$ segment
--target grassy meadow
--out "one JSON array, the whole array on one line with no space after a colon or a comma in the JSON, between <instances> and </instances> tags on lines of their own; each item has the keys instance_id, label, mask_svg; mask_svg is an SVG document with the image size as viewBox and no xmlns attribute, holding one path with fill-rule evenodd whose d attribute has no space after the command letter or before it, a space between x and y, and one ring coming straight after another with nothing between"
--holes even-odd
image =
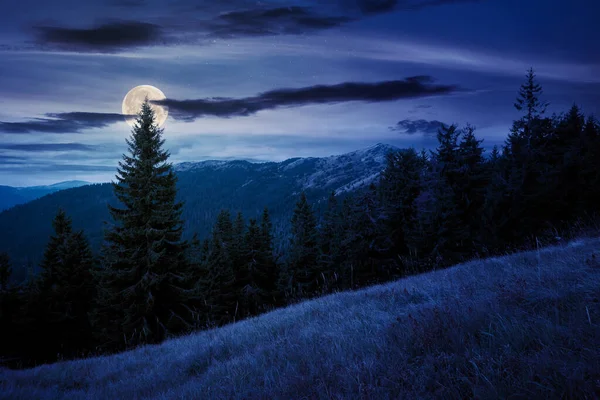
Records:
<instances>
[{"instance_id":1,"label":"grassy meadow","mask_svg":"<svg viewBox=\"0 0 600 400\"><path fill-rule=\"evenodd\" d=\"M300 303L240 322L115 355L44 365L28 370L0 370L0 399L396 399L561 399L596 399L600 397L600 238L587 238L558 246L471 262L405 279L352 292L343 292Z\"/></svg>"}]
</instances>

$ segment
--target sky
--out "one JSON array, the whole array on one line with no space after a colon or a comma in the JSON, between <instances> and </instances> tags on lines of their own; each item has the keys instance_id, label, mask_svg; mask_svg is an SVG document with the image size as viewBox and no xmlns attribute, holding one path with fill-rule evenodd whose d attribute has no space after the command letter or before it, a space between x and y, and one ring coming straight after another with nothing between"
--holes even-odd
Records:
<instances>
[{"instance_id":1,"label":"sky","mask_svg":"<svg viewBox=\"0 0 600 400\"><path fill-rule=\"evenodd\" d=\"M439 124L474 125L486 148L503 143L513 120L520 116L512 105L528 68L533 67L544 90L543 99L550 103L547 113L564 112L575 102L587 114L600 115L600 2L593 0L254 0L89 0L21 0L2 3L0 17L0 185L23 186L50 184L71 179L106 183L114 179L117 163L127 151L125 140L131 133L120 111L126 92L138 85L154 85L166 94L169 116L164 127L165 144L173 163L211 159L243 159L259 161L280 161L294 157L321 157L353 151L379 143L420 149L436 147L435 133Z\"/></svg>"}]
</instances>

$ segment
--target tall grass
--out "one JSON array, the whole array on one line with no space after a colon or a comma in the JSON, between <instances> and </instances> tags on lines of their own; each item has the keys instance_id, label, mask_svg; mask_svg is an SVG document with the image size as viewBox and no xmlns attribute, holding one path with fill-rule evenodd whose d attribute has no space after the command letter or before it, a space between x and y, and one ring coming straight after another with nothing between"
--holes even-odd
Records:
<instances>
[{"instance_id":1,"label":"tall grass","mask_svg":"<svg viewBox=\"0 0 600 400\"><path fill-rule=\"evenodd\" d=\"M600 239L583 239L564 245L471 262L394 282L353 292L344 292L297 304L227 326L115 355L53 364L22 371L0 370L0 399L227 399L467 399L600 399Z\"/></svg>"}]
</instances>

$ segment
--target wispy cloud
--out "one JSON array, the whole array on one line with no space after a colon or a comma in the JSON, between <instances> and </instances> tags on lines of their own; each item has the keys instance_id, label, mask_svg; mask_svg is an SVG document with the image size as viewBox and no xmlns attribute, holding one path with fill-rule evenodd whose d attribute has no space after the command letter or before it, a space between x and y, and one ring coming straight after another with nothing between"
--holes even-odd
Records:
<instances>
[{"instance_id":1,"label":"wispy cloud","mask_svg":"<svg viewBox=\"0 0 600 400\"><path fill-rule=\"evenodd\" d=\"M22 122L4 122L0 121L0 132L12 134L24 134L36 132L45 133L79 133L85 130L93 128L102 128L114 123L124 121L127 116L121 114L109 113L75 112L69 112L67 113L50 113L46 114L46 118L35 118Z\"/></svg>"},{"instance_id":2,"label":"wispy cloud","mask_svg":"<svg viewBox=\"0 0 600 400\"><path fill-rule=\"evenodd\" d=\"M372 102L381 102L454 93L460 90L456 85L450 85L434 84L433 78L428 76L415 76L400 80L371 83L358 83L352 82L333 85L321 85L302 88L288 89L281 89L265 92L256 96L236 99L232 98L210 98L190 100L181 100L169 99L152 102L156 104L169 106L170 115L179 120L191 121L204 116L228 117L239 116L248 116L263 110L275 109L282 107L296 107L305 105L335 103L355 101Z\"/></svg>"},{"instance_id":3,"label":"wispy cloud","mask_svg":"<svg viewBox=\"0 0 600 400\"><path fill-rule=\"evenodd\" d=\"M228 12L219 15L212 21L205 25L207 36L212 37L230 38L235 37L262 36L285 34L299 34L307 31L327 29L335 27L352 20L352 17L320 15L305 7L291 6L263 9L254 9Z\"/></svg>"},{"instance_id":4,"label":"wispy cloud","mask_svg":"<svg viewBox=\"0 0 600 400\"><path fill-rule=\"evenodd\" d=\"M11 150L27 152L44 152L67 151L90 151L95 149L95 146L78 143L17 143L15 144L0 144L0 150Z\"/></svg>"},{"instance_id":5,"label":"wispy cloud","mask_svg":"<svg viewBox=\"0 0 600 400\"><path fill-rule=\"evenodd\" d=\"M149 23L132 21L115 21L88 28L79 29L51 26L39 26L35 27L37 42L44 46L52 46L64 50L90 52L113 52L129 48L157 44L166 42L166 38L161 28L157 25Z\"/></svg>"},{"instance_id":6,"label":"wispy cloud","mask_svg":"<svg viewBox=\"0 0 600 400\"><path fill-rule=\"evenodd\" d=\"M329 29L376 14L386 13L400 10L408 11L448 4L479 0L336 0L325 2L309 0L283 6L277 2L250 2L243 0L220 1L210 5L197 5L183 1L161 8L163 14L159 17L152 12L155 7L142 0L112 0L105 3L108 7L113 6L140 11L133 14L139 16L134 20L103 20L91 26L76 27L60 24L33 25L34 41L45 50L79 52L117 53L140 47L193 43L208 44L212 38L242 38L249 37L300 34Z\"/></svg>"}]
</instances>

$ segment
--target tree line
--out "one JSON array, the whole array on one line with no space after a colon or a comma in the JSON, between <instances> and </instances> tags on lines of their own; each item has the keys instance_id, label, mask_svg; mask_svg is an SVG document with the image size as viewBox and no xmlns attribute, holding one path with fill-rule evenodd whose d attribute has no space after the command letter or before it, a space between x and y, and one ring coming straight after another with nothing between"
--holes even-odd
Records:
<instances>
[{"instance_id":1,"label":"tree line","mask_svg":"<svg viewBox=\"0 0 600 400\"><path fill-rule=\"evenodd\" d=\"M246 219L240 212L233 216L226 208L219 213L209 237L183 240L182 203L176 201L176 180L162 136L148 102L143 105L128 143L129 152L119 164L113 191L123 207L109 206L112 222L106 224L101 255L95 258L83 231L74 231L69 216L60 209L53 220L54 233L50 238L40 267L42 272L21 285L9 285L10 261L6 254L0 255L0 361L11 367L26 367L46 362L120 351L144 344L161 342L169 337L230 323L308 298L387 281L472 259L526 248L574 234L573 226L594 222L600 206L600 123L590 115L587 119L575 104L566 113L547 116L540 86L533 71L529 69L514 106L523 114L514 122L503 146L494 148L487 156L473 126L442 125L437 134L437 149L427 152L410 148L390 152L380 179L358 194L342 199L332 192L321 218L303 193L298 198L291 221L290 243L285 254L275 252L273 229L267 207L259 218Z\"/></svg>"}]
</instances>

